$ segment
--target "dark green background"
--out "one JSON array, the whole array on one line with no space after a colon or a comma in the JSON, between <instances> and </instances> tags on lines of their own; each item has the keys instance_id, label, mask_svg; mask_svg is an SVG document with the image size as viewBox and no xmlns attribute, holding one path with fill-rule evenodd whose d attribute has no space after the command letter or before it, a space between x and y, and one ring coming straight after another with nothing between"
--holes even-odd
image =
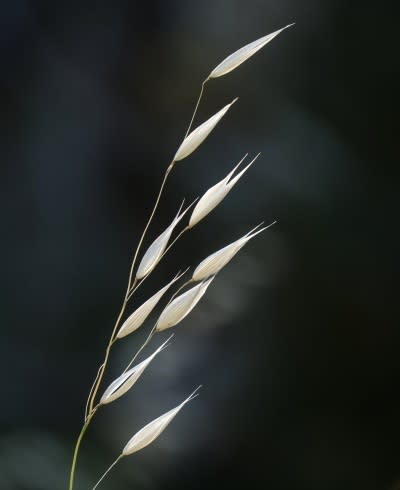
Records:
<instances>
[{"instance_id":1,"label":"dark green background","mask_svg":"<svg viewBox=\"0 0 400 490\"><path fill-rule=\"evenodd\" d=\"M222 205L181 241L153 275L136 299L138 305L176 273L245 233L260 221L280 220L276 226L250 243L211 285L202 303L176 330L174 344L157 358L131 393L100 413L83 445L76 490L89 488L136 430L183 399L199 382L204 385L201 395L179 415L155 445L120 463L102 489L153 489L256 488L272 490L390 490L399 476L399 328L394 319L398 304L395 276L398 248L397 188L398 114L394 108L399 62L397 43L398 18L390 2L327 0L95 2L32 2L16 0L1 3L1 102L3 147L0 181L1 236L1 333L0 488L6 490L56 490L65 488L73 441L81 423L86 396L123 295L130 257L153 201L164 170L184 134L202 80L229 52L292 21L297 23L234 72L209 84L196 122L204 120L238 95L240 99L199 151L175 167L146 244L171 221L183 196L190 200L224 177L245 152L263 154ZM152 322L116 347L106 381L120 372ZM149 346L148 353L160 345L163 335Z\"/></svg>"}]
</instances>

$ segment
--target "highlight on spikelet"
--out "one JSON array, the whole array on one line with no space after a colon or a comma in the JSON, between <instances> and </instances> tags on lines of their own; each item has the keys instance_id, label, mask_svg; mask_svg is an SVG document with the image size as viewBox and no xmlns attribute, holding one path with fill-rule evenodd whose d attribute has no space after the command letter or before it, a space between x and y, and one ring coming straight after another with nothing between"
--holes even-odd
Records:
<instances>
[{"instance_id":1,"label":"highlight on spikelet","mask_svg":"<svg viewBox=\"0 0 400 490\"><path fill-rule=\"evenodd\" d=\"M211 278L193 287L184 293L177 297L169 304L165 308L162 312L156 324L156 331L161 331L176 325L188 315L197 304L205 293L213 278Z\"/></svg>"},{"instance_id":2,"label":"highlight on spikelet","mask_svg":"<svg viewBox=\"0 0 400 490\"><path fill-rule=\"evenodd\" d=\"M192 278L193 281L199 281L204 280L211 276L213 276L219 272L239 251L247 242L276 223L275 221L264 228L258 229L262 224L262 223L258 225L242 237L210 255L203 260L196 268L193 273Z\"/></svg>"},{"instance_id":3,"label":"highlight on spikelet","mask_svg":"<svg viewBox=\"0 0 400 490\"><path fill-rule=\"evenodd\" d=\"M181 278L186 271L175 276L172 280L135 310L125 321L119 330L116 337L119 339L124 337L136 330L142 325L158 303L167 290L177 281Z\"/></svg>"},{"instance_id":4,"label":"highlight on spikelet","mask_svg":"<svg viewBox=\"0 0 400 490\"><path fill-rule=\"evenodd\" d=\"M191 132L184 140L178 149L174 157L173 161L176 162L182 160L188 156L200 146L200 145L207 137L230 108L238 99L237 97L229 104L225 106L219 111Z\"/></svg>"},{"instance_id":5,"label":"highlight on spikelet","mask_svg":"<svg viewBox=\"0 0 400 490\"><path fill-rule=\"evenodd\" d=\"M294 22L282 28L252 42L239 49L227 57L213 69L208 78L210 79L222 76L232 71L252 56L263 47L271 41L284 30L294 25Z\"/></svg>"},{"instance_id":6,"label":"highlight on spikelet","mask_svg":"<svg viewBox=\"0 0 400 490\"><path fill-rule=\"evenodd\" d=\"M250 163L233 178L232 176L236 170L248 155L247 153L227 176L208 190L199 200L193 210L190 218L188 228L192 228L197 224L215 208L227 195L242 176L260 155L260 152Z\"/></svg>"},{"instance_id":7,"label":"highlight on spikelet","mask_svg":"<svg viewBox=\"0 0 400 490\"><path fill-rule=\"evenodd\" d=\"M99 402L102 405L110 403L123 395L136 383L147 367L157 355L169 345L168 343L174 334L172 334L156 351L144 360L132 368L125 372L113 381L105 391Z\"/></svg>"},{"instance_id":8,"label":"highlight on spikelet","mask_svg":"<svg viewBox=\"0 0 400 490\"><path fill-rule=\"evenodd\" d=\"M177 214L169 226L164 231L149 247L145 253L138 267L136 274L136 279L141 279L148 275L156 266L161 259L164 252L167 246L174 229L192 206L194 203L193 201L182 213L183 202L181 205Z\"/></svg>"},{"instance_id":9,"label":"highlight on spikelet","mask_svg":"<svg viewBox=\"0 0 400 490\"><path fill-rule=\"evenodd\" d=\"M183 407L197 396L197 392L201 387L201 385L195 390L182 402L174 408L163 414L149 423L135 434L128 442L121 453L125 456L132 454L142 449L151 443L157 438L158 438Z\"/></svg>"}]
</instances>

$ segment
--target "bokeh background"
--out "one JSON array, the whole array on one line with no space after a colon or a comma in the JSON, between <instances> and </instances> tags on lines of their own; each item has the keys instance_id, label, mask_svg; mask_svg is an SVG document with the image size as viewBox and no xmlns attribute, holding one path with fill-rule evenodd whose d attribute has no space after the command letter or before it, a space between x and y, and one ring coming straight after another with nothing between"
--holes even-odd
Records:
<instances>
[{"instance_id":1,"label":"bokeh background","mask_svg":"<svg viewBox=\"0 0 400 490\"><path fill-rule=\"evenodd\" d=\"M297 23L234 72L209 84L199 111L197 124L238 95L240 99L201 148L174 169L146 243L154 239L173 218L182 198L193 199L227 174L244 153L263 153L225 202L178 244L150 278L130 307L130 312L182 268L195 265L207 255L240 236L262 220L280 222L249 244L215 280L200 304L175 330L174 343L156 359L132 392L99 413L83 445L75 489L89 489L135 431L178 403L202 382L201 396L184 409L155 444L121 463L104 483L103 489L134 489L267 488L271 490L394 490L400 475L399 326L394 320L398 302L393 279L398 248L396 204L397 196L398 117L393 107L399 65L396 14L390 2L330 0L247 0L68 2L14 0L1 2L1 60L2 150L0 207L2 214L1 333L0 486L1 490L56 490L65 488L73 443L81 425L85 401L124 292L131 255L150 210L165 168L185 132L202 80L229 52L292 21ZM115 346L105 383L120 373L153 324L151 320L138 332ZM167 335L161 335L145 351L149 354Z\"/></svg>"}]
</instances>

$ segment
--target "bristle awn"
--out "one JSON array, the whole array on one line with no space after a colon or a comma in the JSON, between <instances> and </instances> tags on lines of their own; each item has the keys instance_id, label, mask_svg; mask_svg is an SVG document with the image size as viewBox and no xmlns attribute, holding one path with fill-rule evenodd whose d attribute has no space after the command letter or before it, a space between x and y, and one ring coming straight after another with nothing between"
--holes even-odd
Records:
<instances>
[{"instance_id":1,"label":"bristle awn","mask_svg":"<svg viewBox=\"0 0 400 490\"><path fill-rule=\"evenodd\" d=\"M242 176L257 159L259 157L261 153L259 152L244 169L239 172L236 176L232 178L228 181L227 185L229 188L230 191L232 188Z\"/></svg>"},{"instance_id":2,"label":"bristle awn","mask_svg":"<svg viewBox=\"0 0 400 490\"><path fill-rule=\"evenodd\" d=\"M196 225L206 216L224 199L241 177L255 161L260 154L259 154L242 170L234 177L232 177L234 173L246 157L247 153L234 168L230 171L226 177L207 190L198 202L192 212L189 222L188 228L192 228Z\"/></svg>"},{"instance_id":3,"label":"bristle awn","mask_svg":"<svg viewBox=\"0 0 400 490\"><path fill-rule=\"evenodd\" d=\"M108 474L114 467L124 456L123 454L120 454L118 457L109 467L103 474L101 477L92 489L93 490L95 490Z\"/></svg>"}]
</instances>

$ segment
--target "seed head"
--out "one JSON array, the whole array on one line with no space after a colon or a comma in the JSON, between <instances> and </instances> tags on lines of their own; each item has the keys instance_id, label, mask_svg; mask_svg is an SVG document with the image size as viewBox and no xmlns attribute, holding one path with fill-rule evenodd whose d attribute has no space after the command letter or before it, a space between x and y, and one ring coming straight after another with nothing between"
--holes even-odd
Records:
<instances>
[{"instance_id":1,"label":"seed head","mask_svg":"<svg viewBox=\"0 0 400 490\"><path fill-rule=\"evenodd\" d=\"M200 283L179 296L166 306L159 318L156 325L156 331L161 331L176 325L187 316L200 300L205 293L213 278L211 278L206 281Z\"/></svg>"},{"instance_id":2,"label":"seed head","mask_svg":"<svg viewBox=\"0 0 400 490\"><path fill-rule=\"evenodd\" d=\"M136 433L128 442L122 451L122 455L125 456L129 455L145 447L156 439L166 428L173 419L183 407L183 406L198 395L196 393L201 386L199 386L193 393L178 406L165 413L148 424Z\"/></svg>"},{"instance_id":3,"label":"seed head","mask_svg":"<svg viewBox=\"0 0 400 490\"><path fill-rule=\"evenodd\" d=\"M119 330L117 334L117 338L122 338L131 333L140 327L144 322L160 300L164 294L169 288L172 284L179 280L186 271L185 270L182 274L178 274L166 285L151 297L147 300L128 317L123 324Z\"/></svg>"},{"instance_id":4,"label":"seed head","mask_svg":"<svg viewBox=\"0 0 400 490\"><path fill-rule=\"evenodd\" d=\"M174 230L174 229L186 213L194 203L189 206L181 213L183 202L176 216L170 225L165 230L149 247L143 257L136 273L136 279L140 279L146 276L155 268L162 256L167 246L169 240Z\"/></svg>"},{"instance_id":5,"label":"seed head","mask_svg":"<svg viewBox=\"0 0 400 490\"><path fill-rule=\"evenodd\" d=\"M168 346L168 341L172 338L172 334L153 354L137 365L127 371L114 380L105 391L100 401L102 405L110 403L125 394L136 382L153 359L163 350Z\"/></svg>"},{"instance_id":6,"label":"seed head","mask_svg":"<svg viewBox=\"0 0 400 490\"><path fill-rule=\"evenodd\" d=\"M233 178L231 178L233 174L247 156L247 153L228 175L222 180L209 189L201 198L193 209L188 227L191 228L197 224L219 204L226 196L241 177L252 164L258 158L259 154L240 172Z\"/></svg>"},{"instance_id":7,"label":"seed head","mask_svg":"<svg viewBox=\"0 0 400 490\"><path fill-rule=\"evenodd\" d=\"M192 278L195 281L199 281L207 279L207 278L216 274L233 258L246 243L261 232L275 224L275 221L265 228L258 229L262 224L262 223L258 225L242 237L207 257L197 266L193 273Z\"/></svg>"},{"instance_id":8,"label":"seed head","mask_svg":"<svg viewBox=\"0 0 400 490\"><path fill-rule=\"evenodd\" d=\"M218 112L195 129L185 138L175 154L173 161L175 162L181 160L185 158L193 152L207 137L221 119L233 104L236 102L237 98L229 104L224 107Z\"/></svg>"},{"instance_id":9,"label":"seed head","mask_svg":"<svg viewBox=\"0 0 400 490\"><path fill-rule=\"evenodd\" d=\"M224 59L210 74L208 78L216 78L225 75L233 70L253 55L283 31L294 24L290 24L282 28L256 40L246 45L233 53Z\"/></svg>"}]
</instances>

